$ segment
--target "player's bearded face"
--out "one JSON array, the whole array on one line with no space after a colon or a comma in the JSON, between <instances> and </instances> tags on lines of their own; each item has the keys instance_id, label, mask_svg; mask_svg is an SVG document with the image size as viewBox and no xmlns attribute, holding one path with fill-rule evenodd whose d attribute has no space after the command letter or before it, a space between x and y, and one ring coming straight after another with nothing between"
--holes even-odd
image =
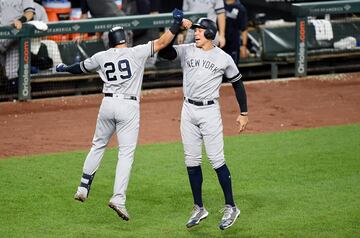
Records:
<instances>
[{"instance_id":1,"label":"player's bearded face","mask_svg":"<svg viewBox=\"0 0 360 238\"><path fill-rule=\"evenodd\" d=\"M196 47L202 48L208 40L205 38L204 33L207 30L200 28L195 28L195 39Z\"/></svg>"}]
</instances>

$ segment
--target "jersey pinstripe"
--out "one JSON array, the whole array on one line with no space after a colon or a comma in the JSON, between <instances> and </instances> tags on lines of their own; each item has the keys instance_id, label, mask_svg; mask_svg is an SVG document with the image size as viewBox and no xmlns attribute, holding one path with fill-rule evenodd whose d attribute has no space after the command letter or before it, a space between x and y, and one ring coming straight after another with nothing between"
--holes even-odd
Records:
<instances>
[{"instance_id":1,"label":"jersey pinstripe","mask_svg":"<svg viewBox=\"0 0 360 238\"><path fill-rule=\"evenodd\" d=\"M12 24L15 19L19 19L24 13L26 11L30 11L35 12L34 4L33 0L0 0L0 25L7 25Z\"/></svg>"},{"instance_id":2,"label":"jersey pinstripe","mask_svg":"<svg viewBox=\"0 0 360 238\"><path fill-rule=\"evenodd\" d=\"M145 62L148 57L153 55L154 51L154 43L151 41L146 44L140 45L130 48L113 48L98 53L80 63L80 67L83 72L97 71L104 83L103 91L105 94L100 107L91 149L88 154L83 167L83 174L93 176L99 167L105 151L105 148L113 134L116 133L119 148L118 159L115 176L113 195L110 200L110 203L116 206L125 207L126 199L126 194L133 162L135 149L137 144L140 124L140 106L139 102ZM78 188L77 194L83 190L82 182ZM134 99L134 96L139 99Z\"/></svg>"},{"instance_id":3,"label":"jersey pinstripe","mask_svg":"<svg viewBox=\"0 0 360 238\"><path fill-rule=\"evenodd\" d=\"M30 11L35 12L33 0L0 0L0 25L9 25L14 23L14 21L24 15L24 12ZM14 45L15 39L0 39L0 64L3 64L5 67L6 76L10 79L14 79L14 78L18 77L18 59L19 57L17 44Z\"/></svg>"},{"instance_id":4,"label":"jersey pinstripe","mask_svg":"<svg viewBox=\"0 0 360 238\"><path fill-rule=\"evenodd\" d=\"M231 82L235 82L241 78L241 75L231 56L226 53L218 47L215 47L207 51L205 51L200 48L196 47L195 43L190 44L176 45L173 47L175 48L180 59L183 70L183 86L184 96L196 100L210 100L219 98L219 90L224 76Z\"/></svg>"},{"instance_id":5,"label":"jersey pinstripe","mask_svg":"<svg viewBox=\"0 0 360 238\"><path fill-rule=\"evenodd\" d=\"M217 22L217 14L225 12L223 0L184 0L183 3L183 11L202 12L207 13L207 18L211 19L212 21Z\"/></svg>"},{"instance_id":6,"label":"jersey pinstripe","mask_svg":"<svg viewBox=\"0 0 360 238\"><path fill-rule=\"evenodd\" d=\"M151 41L146 44L140 45L130 48L114 48L94 54L92 57L81 62L80 66L83 72L90 72L97 71L104 83L103 93L111 93L133 95L139 97L140 95L146 59L153 55L153 41Z\"/></svg>"}]
</instances>

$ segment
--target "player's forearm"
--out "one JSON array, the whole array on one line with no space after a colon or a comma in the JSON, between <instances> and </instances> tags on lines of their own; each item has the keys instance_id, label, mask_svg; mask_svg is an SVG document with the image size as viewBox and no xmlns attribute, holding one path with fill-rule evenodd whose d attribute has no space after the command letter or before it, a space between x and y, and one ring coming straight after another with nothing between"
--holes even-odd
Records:
<instances>
[{"instance_id":1,"label":"player's forearm","mask_svg":"<svg viewBox=\"0 0 360 238\"><path fill-rule=\"evenodd\" d=\"M83 70L82 70L80 65L81 61L80 63L76 63L68 66L64 64L59 64L61 65L56 66L56 71L59 72L68 72L74 74L82 74L83 72Z\"/></svg>"},{"instance_id":2,"label":"player's forearm","mask_svg":"<svg viewBox=\"0 0 360 238\"><path fill-rule=\"evenodd\" d=\"M246 47L247 46L248 34L247 30L246 30L241 33L242 37L242 46Z\"/></svg>"},{"instance_id":3,"label":"player's forearm","mask_svg":"<svg viewBox=\"0 0 360 238\"><path fill-rule=\"evenodd\" d=\"M247 105L247 98L245 88L243 83L241 79L233 83L232 84L233 87L236 95L236 98L238 102L240 108L240 112L243 113L247 114L248 110Z\"/></svg>"},{"instance_id":4,"label":"player's forearm","mask_svg":"<svg viewBox=\"0 0 360 238\"><path fill-rule=\"evenodd\" d=\"M176 36L175 36L173 40L164 48L160 50L158 54L161 58L169 60L173 60L177 57L177 53L174 47L173 46L174 41Z\"/></svg>"},{"instance_id":5,"label":"player's forearm","mask_svg":"<svg viewBox=\"0 0 360 238\"><path fill-rule=\"evenodd\" d=\"M217 19L218 25L219 35L221 36L225 36L225 34L226 20L225 13L221 13L217 15Z\"/></svg>"},{"instance_id":6,"label":"player's forearm","mask_svg":"<svg viewBox=\"0 0 360 238\"><path fill-rule=\"evenodd\" d=\"M33 19L34 14L33 12L29 10L30 11L26 11L19 19L14 20L14 23L13 24L16 29L20 30L22 27L23 23L24 23Z\"/></svg>"},{"instance_id":7,"label":"player's forearm","mask_svg":"<svg viewBox=\"0 0 360 238\"><path fill-rule=\"evenodd\" d=\"M24 23L33 19L34 13L31 11L26 11L23 16L22 16L18 19L16 19L15 24L17 20L18 21L21 23Z\"/></svg>"},{"instance_id":8,"label":"player's forearm","mask_svg":"<svg viewBox=\"0 0 360 238\"><path fill-rule=\"evenodd\" d=\"M158 40L154 41L154 51L157 52L164 48L173 40L175 35L169 30L167 30Z\"/></svg>"},{"instance_id":9,"label":"player's forearm","mask_svg":"<svg viewBox=\"0 0 360 238\"><path fill-rule=\"evenodd\" d=\"M173 39L175 35L179 32L181 27L183 24L183 13L181 10L175 9L174 8L173 15L173 19L174 19L173 23L168 31L165 32L159 39L154 41L154 51L157 52L162 49L166 47Z\"/></svg>"},{"instance_id":10,"label":"player's forearm","mask_svg":"<svg viewBox=\"0 0 360 238\"><path fill-rule=\"evenodd\" d=\"M24 17L26 17L26 21L28 21L32 20L34 16L34 12L30 11L27 11L24 13Z\"/></svg>"},{"instance_id":11,"label":"player's forearm","mask_svg":"<svg viewBox=\"0 0 360 238\"><path fill-rule=\"evenodd\" d=\"M80 5L82 14L87 14L90 9L89 8L86 0L80 0Z\"/></svg>"}]
</instances>

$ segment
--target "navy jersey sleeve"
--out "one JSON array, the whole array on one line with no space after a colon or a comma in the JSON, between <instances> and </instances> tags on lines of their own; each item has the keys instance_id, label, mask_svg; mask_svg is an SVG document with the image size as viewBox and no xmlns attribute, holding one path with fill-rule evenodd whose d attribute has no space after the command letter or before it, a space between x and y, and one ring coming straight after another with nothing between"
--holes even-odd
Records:
<instances>
[{"instance_id":1,"label":"navy jersey sleeve","mask_svg":"<svg viewBox=\"0 0 360 238\"><path fill-rule=\"evenodd\" d=\"M243 31L247 30L248 22L248 17L246 8L240 3L239 6L238 23L239 21L239 30Z\"/></svg>"},{"instance_id":2,"label":"navy jersey sleeve","mask_svg":"<svg viewBox=\"0 0 360 238\"><path fill-rule=\"evenodd\" d=\"M82 0L80 1L81 9L82 14L84 14L88 13L89 9L88 5L86 0Z\"/></svg>"}]
</instances>

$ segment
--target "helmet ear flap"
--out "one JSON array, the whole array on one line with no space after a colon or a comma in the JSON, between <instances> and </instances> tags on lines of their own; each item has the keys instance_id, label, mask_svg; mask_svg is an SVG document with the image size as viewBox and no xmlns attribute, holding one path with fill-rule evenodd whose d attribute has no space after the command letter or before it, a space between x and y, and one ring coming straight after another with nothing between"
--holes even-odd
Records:
<instances>
[{"instance_id":1,"label":"helmet ear flap","mask_svg":"<svg viewBox=\"0 0 360 238\"><path fill-rule=\"evenodd\" d=\"M205 29L204 35L206 39L210 40L214 40L217 32L217 28L216 23L211 20L207 18L201 18L196 22L198 23L193 24L192 29L199 27L200 28Z\"/></svg>"},{"instance_id":2,"label":"helmet ear flap","mask_svg":"<svg viewBox=\"0 0 360 238\"><path fill-rule=\"evenodd\" d=\"M209 40L214 40L215 39L215 35L210 29L206 29L206 31L204 33L205 38Z\"/></svg>"}]
</instances>

